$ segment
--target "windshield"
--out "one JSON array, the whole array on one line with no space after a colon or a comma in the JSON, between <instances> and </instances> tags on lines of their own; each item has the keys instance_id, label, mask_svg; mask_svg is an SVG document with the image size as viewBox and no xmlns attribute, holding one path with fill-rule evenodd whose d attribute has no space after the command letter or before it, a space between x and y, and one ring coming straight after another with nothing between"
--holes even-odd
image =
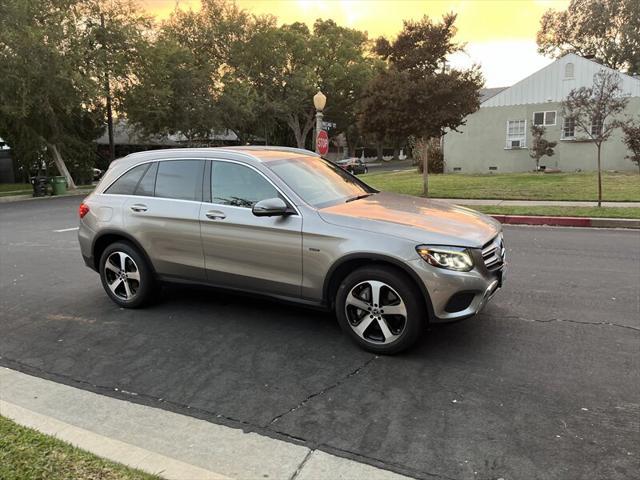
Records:
<instances>
[{"instance_id":1,"label":"windshield","mask_svg":"<svg viewBox=\"0 0 640 480\"><path fill-rule=\"evenodd\" d=\"M317 157L306 156L265 162L265 165L275 173L308 204L317 208L321 208L376 193L376 191L329 161Z\"/></svg>"}]
</instances>

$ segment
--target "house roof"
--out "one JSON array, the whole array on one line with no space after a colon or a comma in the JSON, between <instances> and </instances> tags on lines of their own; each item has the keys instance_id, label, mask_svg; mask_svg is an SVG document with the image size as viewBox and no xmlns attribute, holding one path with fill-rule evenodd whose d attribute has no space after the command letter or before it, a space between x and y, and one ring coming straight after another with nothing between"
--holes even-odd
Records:
<instances>
[{"instance_id":1,"label":"house roof","mask_svg":"<svg viewBox=\"0 0 640 480\"><path fill-rule=\"evenodd\" d=\"M488 107L533 104L552 102L561 102L572 89L592 86L594 74L601 70L616 71L592 60L571 53L562 57L513 85L482 101L481 107ZM640 97L640 78L617 72L620 76L623 94L633 97Z\"/></svg>"},{"instance_id":2,"label":"house roof","mask_svg":"<svg viewBox=\"0 0 640 480\"><path fill-rule=\"evenodd\" d=\"M509 87L495 87L493 88L486 88L480 89L480 103L482 103L496 95Z\"/></svg>"},{"instance_id":3,"label":"house roof","mask_svg":"<svg viewBox=\"0 0 640 480\"><path fill-rule=\"evenodd\" d=\"M143 135L125 119L119 119L114 122L114 143L118 145L149 145L180 146L187 140L184 136L179 134L165 136L155 135L147 137ZM238 140L237 136L230 129L225 131L213 133L210 137L210 141L228 141L232 142ZM108 134L106 130L96 141L97 144L105 145L109 144Z\"/></svg>"}]
</instances>

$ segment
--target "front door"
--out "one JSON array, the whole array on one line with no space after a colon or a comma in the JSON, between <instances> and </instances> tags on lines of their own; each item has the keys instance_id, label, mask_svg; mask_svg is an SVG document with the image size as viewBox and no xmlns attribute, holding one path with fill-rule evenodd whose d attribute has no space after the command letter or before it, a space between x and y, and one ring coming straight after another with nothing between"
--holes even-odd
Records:
<instances>
[{"instance_id":1,"label":"front door","mask_svg":"<svg viewBox=\"0 0 640 480\"><path fill-rule=\"evenodd\" d=\"M302 271L302 217L298 214L273 217L255 217L251 209L255 203L264 199L280 197L287 201L269 180L254 168L244 164L230 161L216 160L211 163L211 176L210 199L205 198L200 214L202 238L206 272L209 282L217 285L291 297L300 297Z\"/></svg>"}]
</instances>

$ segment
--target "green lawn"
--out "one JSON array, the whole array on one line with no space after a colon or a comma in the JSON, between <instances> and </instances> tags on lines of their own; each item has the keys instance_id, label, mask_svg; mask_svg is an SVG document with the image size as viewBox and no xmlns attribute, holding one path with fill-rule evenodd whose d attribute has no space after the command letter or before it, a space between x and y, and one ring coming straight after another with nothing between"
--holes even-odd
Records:
<instances>
[{"instance_id":1,"label":"green lawn","mask_svg":"<svg viewBox=\"0 0 640 480\"><path fill-rule=\"evenodd\" d=\"M9 184L0 184L0 195L5 194L10 194L7 192L20 192L15 194L21 193L25 191L32 191L32 186L28 183L25 184L21 183L11 183Z\"/></svg>"},{"instance_id":2,"label":"green lawn","mask_svg":"<svg viewBox=\"0 0 640 480\"><path fill-rule=\"evenodd\" d=\"M513 215L554 216L573 217L623 218L640 219L640 208L632 207L624 207L620 208L616 207L565 207L543 206L474 206L468 206L468 207L488 214Z\"/></svg>"},{"instance_id":3,"label":"green lawn","mask_svg":"<svg viewBox=\"0 0 640 480\"><path fill-rule=\"evenodd\" d=\"M159 478L100 458L54 438L42 434L34 430L20 426L9 420L0 416L0 480L65 480L72 479L117 480L151 480Z\"/></svg>"},{"instance_id":4,"label":"green lawn","mask_svg":"<svg viewBox=\"0 0 640 480\"><path fill-rule=\"evenodd\" d=\"M516 174L487 174L480 175L446 174L431 175L429 180L430 196L440 198L499 199L528 200L569 200L578 201L597 200L597 175L593 173L560 173L556 174L518 173ZM372 173L359 177L377 189L413 195L422 195L422 176L414 170L409 171ZM603 199L610 201L640 201L640 176L636 173L603 173Z\"/></svg>"}]
</instances>

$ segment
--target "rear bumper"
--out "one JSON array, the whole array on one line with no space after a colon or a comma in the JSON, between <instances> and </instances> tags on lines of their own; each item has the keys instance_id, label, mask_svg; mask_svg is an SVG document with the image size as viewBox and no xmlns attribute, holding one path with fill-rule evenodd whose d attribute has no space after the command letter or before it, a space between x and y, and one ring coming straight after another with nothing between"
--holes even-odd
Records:
<instances>
[{"instance_id":1,"label":"rear bumper","mask_svg":"<svg viewBox=\"0 0 640 480\"><path fill-rule=\"evenodd\" d=\"M94 259L92 256L88 256L82 255L83 259L84 262L86 266L95 271L97 271L96 267L95 266Z\"/></svg>"},{"instance_id":2,"label":"rear bumper","mask_svg":"<svg viewBox=\"0 0 640 480\"><path fill-rule=\"evenodd\" d=\"M92 243L95 236L95 232L87 226L83 220L80 220L78 234L78 239L82 256L84 261L85 265L95 271L97 271L94 260L92 252Z\"/></svg>"}]
</instances>

